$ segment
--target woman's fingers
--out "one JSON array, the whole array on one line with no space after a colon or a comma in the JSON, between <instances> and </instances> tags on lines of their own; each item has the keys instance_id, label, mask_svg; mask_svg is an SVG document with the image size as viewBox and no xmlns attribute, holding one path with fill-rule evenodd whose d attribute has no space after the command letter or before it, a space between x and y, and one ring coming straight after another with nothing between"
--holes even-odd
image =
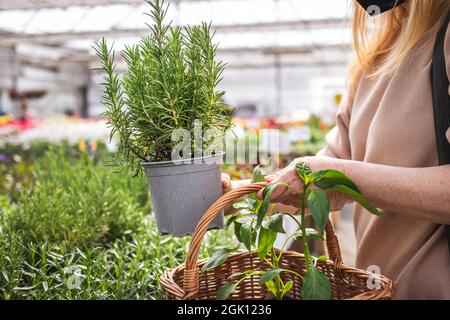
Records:
<instances>
[{"instance_id":1,"label":"woman's fingers","mask_svg":"<svg viewBox=\"0 0 450 320\"><path fill-rule=\"evenodd\" d=\"M231 186L231 179L229 175L225 173L222 173L222 188L225 189L225 190L230 188Z\"/></svg>"},{"instance_id":2,"label":"woman's fingers","mask_svg":"<svg viewBox=\"0 0 450 320\"><path fill-rule=\"evenodd\" d=\"M295 161L288 166L274 175L267 176L265 180L271 184L276 185L273 190L271 194L271 201L291 205L298 205L300 196L303 191L303 185L298 176L295 170ZM257 194L257 198L262 199L262 189Z\"/></svg>"},{"instance_id":3,"label":"woman's fingers","mask_svg":"<svg viewBox=\"0 0 450 320\"><path fill-rule=\"evenodd\" d=\"M267 182L271 182L275 179L276 179L278 175L276 174L271 174L273 175L268 175L264 177L264 180Z\"/></svg>"},{"instance_id":4,"label":"woman's fingers","mask_svg":"<svg viewBox=\"0 0 450 320\"><path fill-rule=\"evenodd\" d=\"M279 172L279 173L275 175L271 175L266 177L266 181L267 181L271 183L269 184L276 185L273 190L271 194L271 200L273 201L280 202L284 200L288 197L290 196L291 191L289 187L290 181L289 177L287 172L281 173L283 172ZM263 190L261 190L256 194L257 198L262 199L262 194Z\"/></svg>"}]
</instances>

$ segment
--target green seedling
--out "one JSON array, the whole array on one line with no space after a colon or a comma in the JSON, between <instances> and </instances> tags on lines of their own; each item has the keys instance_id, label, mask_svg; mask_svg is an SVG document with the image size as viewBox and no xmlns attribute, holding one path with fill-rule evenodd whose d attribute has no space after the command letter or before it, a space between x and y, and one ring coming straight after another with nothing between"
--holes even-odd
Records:
<instances>
[{"instance_id":1,"label":"green seedling","mask_svg":"<svg viewBox=\"0 0 450 320\"><path fill-rule=\"evenodd\" d=\"M326 260L324 256L316 258L312 256L308 243L311 240L324 240L324 233L329 217L329 204L328 191L336 191L346 194L376 216L382 214L360 192L356 185L342 172L330 169L313 172L305 162L297 162L295 169L303 185L303 190L299 197L300 222L293 216L287 213L279 212L273 212L273 206L271 202L271 193L281 184L269 184L263 191L262 200L257 200L253 194L233 206L239 211L229 218L228 225L233 225L236 238L242 243L249 252L256 252L260 261L266 263L268 269L249 270L231 275L229 281L218 290L217 299L223 300L229 297L239 285L243 281L251 277L259 277L259 284L266 287L276 300L282 300L293 289L293 280L284 280L283 274L291 274L295 277L302 279L301 298L305 300L327 300L332 298L331 284L328 276L318 268L318 262ZM288 241L293 238L302 242L305 260L305 267L294 270L282 268L283 250ZM283 228L283 216L294 220L298 226L298 230L286 239L280 250L274 249L274 243L278 235L286 232ZM213 255L203 267L204 271L225 263L229 255L233 253L232 249L222 251L222 254ZM305 217L308 209L311 214L316 228L306 228ZM265 180L258 167L254 172L253 181L257 182ZM289 188L289 184L282 187Z\"/></svg>"}]
</instances>

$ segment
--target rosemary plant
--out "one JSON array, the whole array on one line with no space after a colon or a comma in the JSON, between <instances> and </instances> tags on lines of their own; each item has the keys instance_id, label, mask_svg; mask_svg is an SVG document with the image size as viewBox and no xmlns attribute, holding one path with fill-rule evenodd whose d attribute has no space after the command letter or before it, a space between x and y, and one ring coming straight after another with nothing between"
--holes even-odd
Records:
<instances>
[{"instance_id":1,"label":"rosemary plant","mask_svg":"<svg viewBox=\"0 0 450 320\"><path fill-rule=\"evenodd\" d=\"M224 63L216 60L217 44L213 44L212 40L214 35L211 30L211 25L206 23L196 26L179 27L165 22L168 7L163 0L146 0L152 11L147 15L152 19L149 35L141 38L137 44L125 47L121 54L129 69L122 77L115 71L115 60L113 48L108 46L104 38L94 48L102 64L101 69L104 73L104 91L101 99L106 108L105 115L111 128L111 139L115 134L119 141L118 151L114 163L121 166L126 163L133 171L138 172L142 161L165 161L171 159L171 151L177 142L171 138L175 129L186 129L193 133L194 123L201 121L202 131L211 130L222 132L231 127L232 109L221 103L224 91L218 91L217 87L222 78ZM205 149L206 145L196 146L192 147Z\"/></svg>"}]
</instances>

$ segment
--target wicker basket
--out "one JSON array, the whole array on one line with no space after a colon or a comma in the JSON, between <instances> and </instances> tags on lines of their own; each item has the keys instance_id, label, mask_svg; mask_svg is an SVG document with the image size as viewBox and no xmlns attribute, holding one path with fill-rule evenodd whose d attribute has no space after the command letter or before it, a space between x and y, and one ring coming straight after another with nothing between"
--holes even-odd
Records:
<instances>
[{"instance_id":1,"label":"wicker basket","mask_svg":"<svg viewBox=\"0 0 450 320\"><path fill-rule=\"evenodd\" d=\"M185 264L164 272L160 280L165 292L165 298L172 300L186 300L190 299L209 300L216 299L217 291L222 285L228 282L228 277L234 273L252 269L268 269L267 265L259 260L257 253L237 253L229 257L225 263L211 270L202 272L201 268L205 261L198 261L198 255L202 240L210 223L221 210L243 196L259 191L267 183L254 183L236 189L227 193L214 203L204 215L196 227L190 245ZM383 276L343 265L338 241L331 222L326 226L326 241L330 260L326 262L318 262L317 267L328 276L331 282L333 299L377 300L391 299L393 295L393 285L392 281ZM228 299L241 300L252 300L265 299L267 292L266 288L258 285L259 277L250 277L239 285ZM305 264L304 255L296 252L285 251L279 267L294 270L302 274L305 272ZM301 293L302 280L289 273L283 273L284 281L293 280L294 284L290 295L296 299L300 299ZM378 280L378 289L368 289L368 281Z\"/></svg>"}]
</instances>

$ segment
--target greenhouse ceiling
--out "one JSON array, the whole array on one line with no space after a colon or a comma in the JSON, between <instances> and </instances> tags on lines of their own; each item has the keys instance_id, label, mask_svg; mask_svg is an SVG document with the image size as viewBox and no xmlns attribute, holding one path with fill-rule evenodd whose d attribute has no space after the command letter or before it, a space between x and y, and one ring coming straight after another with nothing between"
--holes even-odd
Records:
<instances>
[{"instance_id":1,"label":"greenhouse ceiling","mask_svg":"<svg viewBox=\"0 0 450 320\"><path fill-rule=\"evenodd\" d=\"M232 66L264 66L276 63L273 55L290 55L283 58L284 62L293 64L300 63L294 56L302 56L301 63L334 63L343 60L350 39L345 18L349 10L347 0L323 0L317 1L293 0L173 0L167 16L176 25L196 24L204 20L211 21L216 32L215 40L219 43L220 52ZM148 5L142 0L13 0L0 2L0 47L14 47L24 61L37 66L53 67L62 60L91 62L95 60L91 46L102 37L115 42L115 49L121 49L124 45L135 42L138 36L148 33L146 25L149 18L142 13L150 11Z\"/></svg>"}]
</instances>

